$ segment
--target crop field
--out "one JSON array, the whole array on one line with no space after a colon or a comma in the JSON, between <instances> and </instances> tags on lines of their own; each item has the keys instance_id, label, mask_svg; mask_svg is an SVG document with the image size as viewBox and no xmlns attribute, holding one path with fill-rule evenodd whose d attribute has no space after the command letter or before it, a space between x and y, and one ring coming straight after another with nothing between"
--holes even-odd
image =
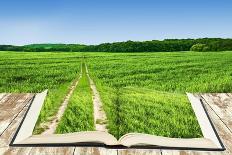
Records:
<instances>
[{"instance_id":1,"label":"crop field","mask_svg":"<svg viewBox=\"0 0 232 155\"><path fill-rule=\"evenodd\" d=\"M232 92L232 52L211 52L207 53L189 52L179 52L167 53L161 52L159 53L134 53L122 54L118 53L114 54L92 54L87 55L90 73L94 80L100 93L109 122L108 125L109 131L116 136L119 137L128 132L140 132L171 137L201 137L201 132L190 105L185 95L185 92Z\"/></svg>"},{"instance_id":2,"label":"crop field","mask_svg":"<svg viewBox=\"0 0 232 155\"><path fill-rule=\"evenodd\" d=\"M124 134L131 132L138 132L171 137L201 137L202 133L186 96L184 92L232 92L232 52L165 52L143 53L116 53L78 52L74 53L70 52L43 52L39 53L29 52L0 52L0 92L39 92L49 88L49 93L38 120L34 133L40 133L46 129L46 123L55 115L65 96L71 83L80 76L79 75L83 58L87 66L91 77L95 83L100 94L104 110L107 116L107 127L109 132L118 138ZM89 83L84 70L82 77L70 100L67 108L56 130L56 133L62 133L91 130L94 130L91 92L89 87Z\"/></svg>"},{"instance_id":3,"label":"crop field","mask_svg":"<svg viewBox=\"0 0 232 155\"><path fill-rule=\"evenodd\" d=\"M45 122L49 121L50 118L55 115L59 107L65 96L72 81L79 75L80 71L80 60L78 56L74 56L70 53L61 53L63 54L55 53L35 53L5 52L0 52L0 92L33 92L35 93L43 91L46 89L49 89L49 93L38 120L36 129L34 133L38 133L42 132L45 127L40 125Z\"/></svg>"}]
</instances>

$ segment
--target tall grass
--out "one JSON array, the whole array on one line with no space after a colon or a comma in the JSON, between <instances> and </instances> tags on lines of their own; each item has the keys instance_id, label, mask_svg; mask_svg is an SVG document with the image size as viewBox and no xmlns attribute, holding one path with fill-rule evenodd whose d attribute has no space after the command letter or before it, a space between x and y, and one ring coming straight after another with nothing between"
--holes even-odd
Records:
<instances>
[{"instance_id":1,"label":"tall grass","mask_svg":"<svg viewBox=\"0 0 232 155\"><path fill-rule=\"evenodd\" d=\"M68 91L69 87L74 79L79 75L80 71L80 60L81 60L79 56L73 56L73 53L52 53L46 52L42 53L24 52L0 52L0 92L8 92L12 93L15 92L29 92L37 93L42 91L46 89L49 89L47 97L42 109L34 131L37 134L42 132L47 127L42 124L50 121L51 118L56 114Z\"/></svg>"},{"instance_id":2,"label":"tall grass","mask_svg":"<svg viewBox=\"0 0 232 155\"><path fill-rule=\"evenodd\" d=\"M190 104L185 95L185 92L232 92L232 52L211 52L205 53L183 52L176 52L170 53L166 53L118 53L114 54L98 53L88 53L87 56L90 73L94 80L101 95L108 120L108 124L109 132L119 138L122 135L129 132L137 132L148 133L161 136L176 137L201 137L202 135L197 121Z\"/></svg>"},{"instance_id":3,"label":"tall grass","mask_svg":"<svg viewBox=\"0 0 232 155\"><path fill-rule=\"evenodd\" d=\"M141 133L145 133L169 137L179 137L186 138L197 137L201 137L202 135L201 131L191 107L186 96L182 94L178 94L156 91L150 89L132 88L128 87L121 90L121 94L118 101L120 106L119 115L120 116L119 137L127 133L134 132Z\"/></svg>"}]
</instances>

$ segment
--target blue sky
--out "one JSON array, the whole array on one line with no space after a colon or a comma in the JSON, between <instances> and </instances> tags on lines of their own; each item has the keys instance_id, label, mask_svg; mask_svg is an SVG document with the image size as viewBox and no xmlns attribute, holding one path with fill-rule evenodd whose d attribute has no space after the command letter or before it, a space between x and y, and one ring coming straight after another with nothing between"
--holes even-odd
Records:
<instances>
[{"instance_id":1,"label":"blue sky","mask_svg":"<svg viewBox=\"0 0 232 155\"><path fill-rule=\"evenodd\" d=\"M70 43L93 44L108 42L134 40L138 41L147 40L171 38L188 38L213 37L232 38L232 0L35 0L9 0L0 2L0 44L10 44L19 45L35 43Z\"/></svg>"}]
</instances>

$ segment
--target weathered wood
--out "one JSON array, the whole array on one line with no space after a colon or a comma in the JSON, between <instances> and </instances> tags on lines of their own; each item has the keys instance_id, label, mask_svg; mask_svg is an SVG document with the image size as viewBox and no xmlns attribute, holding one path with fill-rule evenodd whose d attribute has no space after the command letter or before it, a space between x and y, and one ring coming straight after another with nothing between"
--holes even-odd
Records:
<instances>
[{"instance_id":1,"label":"weathered wood","mask_svg":"<svg viewBox=\"0 0 232 155\"><path fill-rule=\"evenodd\" d=\"M4 99L5 103L7 101L8 103L11 102L10 106L14 109L10 110L11 109L1 107L4 111L8 109L9 113L7 113L5 112L0 114L0 126L5 128L6 129L2 128L0 129L4 129L1 134L0 137L0 154L5 154L3 153L8 152L9 146L9 144L23 117L28 107L29 101L33 96L32 94L24 94L19 100L18 97L13 98L18 100L14 100ZM13 95L5 95L6 99L7 98ZM6 103L1 104L4 105L6 107L7 104ZM1 120L5 118L7 121ZM6 114L8 115L5 115ZM4 124L6 125L3 125Z\"/></svg>"},{"instance_id":2,"label":"weathered wood","mask_svg":"<svg viewBox=\"0 0 232 155\"><path fill-rule=\"evenodd\" d=\"M162 150L162 155L225 155L221 152L214 152L210 151L212 152L204 151L185 151L171 150Z\"/></svg>"},{"instance_id":3,"label":"weathered wood","mask_svg":"<svg viewBox=\"0 0 232 155\"><path fill-rule=\"evenodd\" d=\"M73 155L83 155L81 154L86 155L117 155L117 150L113 149L100 148L94 147L76 147Z\"/></svg>"},{"instance_id":4,"label":"weathered wood","mask_svg":"<svg viewBox=\"0 0 232 155\"><path fill-rule=\"evenodd\" d=\"M5 103L5 101L9 98L7 97L11 95L12 94L8 93L3 96L2 97L0 101L0 105L3 105L1 104Z\"/></svg>"},{"instance_id":5,"label":"weathered wood","mask_svg":"<svg viewBox=\"0 0 232 155\"><path fill-rule=\"evenodd\" d=\"M5 96L1 99L1 107L0 108L8 108L5 106L12 106L12 104L16 104L17 101L20 100L21 97L25 95L26 94L14 94L16 93L12 94L8 93L10 94L3 95Z\"/></svg>"},{"instance_id":6,"label":"weathered wood","mask_svg":"<svg viewBox=\"0 0 232 155\"><path fill-rule=\"evenodd\" d=\"M29 97L26 101L25 99L25 103L28 103L23 107L22 108L20 112L19 110L19 113L14 117L16 118L13 118L11 123L9 125L5 131L4 129L4 131L0 137L0 147L4 147L8 146L13 137L13 136L15 133L27 110L29 105L29 99L30 99Z\"/></svg>"},{"instance_id":7,"label":"weathered wood","mask_svg":"<svg viewBox=\"0 0 232 155\"><path fill-rule=\"evenodd\" d=\"M10 148L6 153L5 151L4 155L22 155L20 154L25 155L48 155L52 154L51 155L55 154L64 155L72 155L74 151L74 147L25 147L27 148L19 147L13 147L15 148Z\"/></svg>"},{"instance_id":8,"label":"weathered wood","mask_svg":"<svg viewBox=\"0 0 232 155\"><path fill-rule=\"evenodd\" d=\"M128 149L124 150L118 150L118 155L162 155L161 152L161 150L157 149L143 149L145 150L141 149Z\"/></svg>"},{"instance_id":9,"label":"weathered wood","mask_svg":"<svg viewBox=\"0 0 232 155\"><path fill-rule=\"evenodd\" d=\"M23 109L11 123L9 126L0 137L0 147L4 147L8 146L19 125L28 107L29 106L25 106Z\"/></svg>"},{"instance_id":10,"label":"weathered wood","mask_svg":"<svg viewBox=\"0 0 232 155\"><path fill-rule=\"evenodd\" d=\"M217 114L220 118L226 125L230 130L232 133L232 97L225 93L226 94L202 94L203 99L206 100L206 101L210 106Z\"/></svg>"},{"instance_id":11,"label":"weathered wood","mask_svg":"<svg viewBox=\"0 0 232 155\"><path fill-rule=\"evenodd\" d=\"M228 96L232 98L232 93L226 93Z\"/></svg>"},{"instance_id":12,"label":"weathered wood","mask_svg":"<svg viewBox=\"0 0 232 155\"><path fill-rule=\"evenodd\" d=\"M0 103L1 101L6 94L7 93L0 93Z\"/></svg>"},{"instance_id":13,"label":"weathered wood","mask_svg":"<svg viewBox=\"0 0 232 155\"><path fill-rule=\"evenodd\" d=\"M205 100L204 104L211 119L212 119L212 123L213 122L218 134L219 134L220 137L222 141L226 148L226 151L224 151L224 154L229 154L231 155L232 153L232 133L226 124L223 122L222 121L219 115L212 107L212 105L217 104L216 102L209 102L209 100ZM227 119L231 119L229 118L227 116ZM224 118L227 122L226 118ZM223 102L222 104L224 104Z\"/></svg>"},{"instance_id":14,"label":"weathered wood","mask_svg":"<svg viewBox=\"0 0 232 155\"><path fill-rule=\"evenodd\" d=\"M12 147L10 148L3 153L5 155L22 155L20 154L25 155L51 155L49 154L54 155L52 154L59 155L72 155L74 152L74 148L76 147Z\"/></svg>"},{"instance_id":15,"label":"weathered wood","mask_svg":"<svg viewBox=\"0 0 232 155\"><path fill-rule=\"evenodd\" d=\"M74 150L75 147L34 147L30 152L31 155L38 155L45 154L43 155L52 154L58 154L65 155L69 155L73 154Z\"/></svg>"},{"instance_id":16,"label":"weathered wood","mask_svg":"<svg viewBox=\"0 0 232 155\"><path fill-rule=\"evenodd\" d=\"M0 134L1 136L6 129L17 116L21 111L22 111L23 107L27 105L29 101L33 96L32 94L12 94L8 96L7 96L3 99L5 102L1 104L0 109L1 113L0 114Z\"/></svg>"},{"instance_id":17,"label":"weathered wood","mask_svg":"<svg viewBox=\"0 0 232 155\"><path fill-rule=\"evenodd\" d=\"M1 152L0 153L2 153L4 155L29 155L32 148L30 147L25 148L25 147L18 148L14 147L10 147L12 148L8 148L8 149Z\"/></svg>"}]
</instances>

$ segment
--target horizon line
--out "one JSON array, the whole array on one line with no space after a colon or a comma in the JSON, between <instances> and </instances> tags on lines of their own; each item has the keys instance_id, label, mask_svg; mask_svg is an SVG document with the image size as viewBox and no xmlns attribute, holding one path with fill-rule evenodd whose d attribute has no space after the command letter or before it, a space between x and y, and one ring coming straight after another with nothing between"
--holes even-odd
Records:
<instances>
[{"instance_id":1,"label":"horizon line","mask_svg":"<svg viewBox=\"0 0 232 155\"><path fill-rule=\"evenodd\" d=\"M137 42L155 41L159 41L172 40L189 40L193 39L191 40L202 39L232 39L232 36L231 38L227 37L201 37L197 38L197 37L195 38L169 38L161 39L145 40L129 40L131 39L127 40L116 41L108 42L104 42L93 44L83 43L79 42L81 43L75 43L71 42L67 43L63 42L39 42L35 43L21 44L0 44L0 45L4 45L19 46L34 45L49 44L53 45L55 44L59 44L72 45L70 44L77 45L84 45L89 46L94 45L94 46L102 44L113 43L128 42L128 41Z\"/></svg>"}]
</instances>

